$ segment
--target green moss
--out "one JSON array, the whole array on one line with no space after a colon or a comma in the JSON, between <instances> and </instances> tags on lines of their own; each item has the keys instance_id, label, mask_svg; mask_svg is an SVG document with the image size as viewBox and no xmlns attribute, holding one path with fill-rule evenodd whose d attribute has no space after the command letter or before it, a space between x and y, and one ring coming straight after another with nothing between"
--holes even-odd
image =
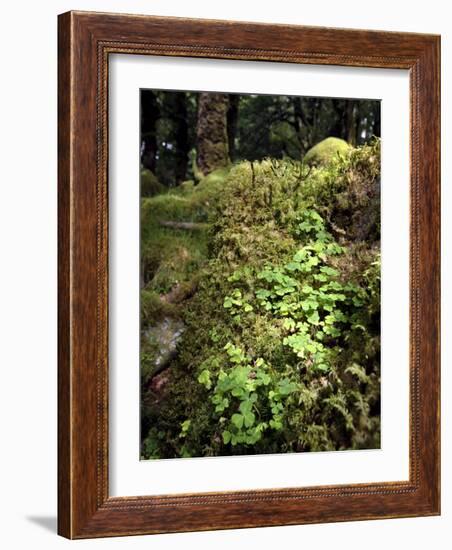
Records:
<instances>
[{"instance_id":1,"label":"green moss","mask_svg":"<svg viewBox=\"0 0 452 550\"><path fill-rule=\"evenodd\" d=\"M169 292L176 284L192 280L202 265L207 255L207 236L205 230L194 231L176 230L154 226L154 231L150 230L146 240L142 242L142 258L144 273L144 282L146 287L160 293Z\"/></svg>"},{"instance_id":2,"label":"green moss","mask_svg":"<svg viewBox=\"0 0 452 550\"><path fill-rule=\"evenodd\" d=\"M328 137L311 148L305 155L303 160L306 164L318 166L330 163L333 159L339 155L347 155L347 154L351 148L347 142L341 139L333 137Z\"/></svg>"},{"instance_id":3,"label":"green moss","mask_svg":"<svg viewBox=\"0 0 452 550\"><path fill-rule=\"evenodd\" d=\"M206 177L202 179L198 185L194 186L192 182L184 182L179 186L170 190L166 193L151 197L142 199L142 228L151 227L161 221L178 221L201 222L207 221L208 217L215 209L219 197L225 184L229 169L219 169L214 171Z\"/></svg>"},{"instance_id":4,"label":"green moss","mask_svg":"<svg viewBox=\"0 0 452 550\"><path fill-rule=\"evenodd\" d=\"M174 315L175 311L175 306L172 304L164 301L158 293L152 290L143 289L141 293L140 307L141 311L140 317L144 326L146 326L164 317Z\"/></svg>"},{"instance_id":5,"label":"green moss","mask_svg":"<svg viewBox=\"0 0 452 550\"><path fill-rule=\"evenodd\" d=\"M199 197L199 194L208 195L212 197L216 196L223 186L226 185L226 180L228 175L230 171L230 167L223 168L219 168L213 171L207 176L202 178L196 188L196 192Z\"/></svg>"},{"instance_id":6,"label":"green moss","mask_svg":"<svg viewBox=\"0 0 452 550\"><path fill-rule=\"evenodd\" d=\"M371 244L380 238L380 140L375 139L372 143L355 149L350 148L346 156L334 156L329 164L313 170L305 183L303 192L305 205L319 208L320 213L328 219L334 233L350 240L357 241L366 241Z\"/></svg>"},{"instance_id":7,"label":"green moss","mask_svg":"<svg viewBox=\"0 0 452 550\"><path fill-rule=\"evenodd\" d=\"M146 169L142 169L140 174L141 196L144 197L151 197L155 195L159 194L165 191L165 187L160 183L155 175L150 170Z\"/></svg>"},{"instance_id":8,"label":"green moss","mask_svg":"<svg viewBox=\"0 0 452 550\"><path fill-rule=\"evenodd\" d=\"M186 182L164 194L143 198L141 202L141 254L143 278L146 289L161 293L169 292L176 284L185 283L194 280L207 257L208 247L209 220L214 216L227 179L228 169L220 169L211 173L196 186L191 182ZM200 224L199 229L189 230L162 226L160 222L188 222ZM152 322L152 316L147 315L147 322Z\"/></svg>"},{"instance_id":9,"label":"green moss","mask_svg":"<svg viewBox=\"0 0 452 550\"><path fill-rule=\"evenodd\" d=\"M196 280L196 291L175 313L183 320L185 328L163 397L156 402L149 399L146 405L143 457L174 457L370 448L379 446L379 276L379 223L366 224L364 220L378 220L379 141L368 146L351 150L344 156L334 156L329 163L310 170L300 162L267 160L257 163L242 162L228 171L214 172L190 190L178 189L146 201L144 241L156 267L146 289L158 292L171 289L175 279ZM159 227L158 219L207 220L211 229L198 232L180 232ZM186 263L181 256L181 246L189 253Z\"/></svg>"},{"instance_id":10,"label":"green moss","mask_svg":"<svg viewBox=\"0 0 452 550\"><path fill-rule=\"evenodd\" d=\"M145 227L154 225L161 221L166 220L179 221L186 220L195 215L198 205L194 205L190 198L182 195L169 192L150 198L142 198L142 225Z\"/></svg>"},{"instance_id":11,"label":"green moss","mask_svg":"<svg viewBox=\"0 0 452 550\"><path fill-rule=\"evenodd\" d=\"M179 189L180 194L190 194L193 192L195 183L194 180L187 180L185 181L184 181L180 184Z\"/></svg>"},{"instance_id":12,"label":"green moss","mask_svg":"<svg viewBox=\"0 0 452 550\"><path fill-rule=\"evenodd\" d=\"M204 176L200 169L199 168L196 159L196 149L192 149L190 152L191 163L191 167L194 179L197 184Z\"/></svg>"}]
</instances>

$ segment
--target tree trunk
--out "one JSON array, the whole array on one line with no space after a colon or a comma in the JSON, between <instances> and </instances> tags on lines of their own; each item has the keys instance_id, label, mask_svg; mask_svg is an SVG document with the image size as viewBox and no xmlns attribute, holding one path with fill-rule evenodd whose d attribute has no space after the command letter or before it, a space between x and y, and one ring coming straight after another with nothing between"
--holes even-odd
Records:
<instances>
[{"instance_id":1,"label":"tree trunk","mask_svg":"<svg viewBox=\"0 0 452 550\"><path fill-rule=\"evenodd\" d=\"M356 146L358 138L359 124L357 124L357 109L356 102L352 100L348 100L346 113L347 117L347 135L346 139L351 145Z\"/></svg>"},{"instance_id":2,"label":"tree trunk","mask_svg":"<svg viewBox=\"0 0 452 550\"><path fill-rule=\"evenodd\" d=\"M175 127L176 157L175 174L176 184L178 185L186 179L186 175L188 162L189 149L188 132L188 123L186 99L185 93L175 93L174 119Z\"/></svg>"},{"instance_id":3,"label":"tree trunk","mask_svg":"<svg viewBox=\"0 0 452 550\"><path fill-rule=\"evenodd\" d=\"M373 135L380 137L381 135L381 102L379 101L375 101L374 106L374 118Z\"/></svg>"},{"instance_id":4,"label":"tree trunk","mask_svg":"<svg viewBox=\"0 0 452 550\"><path fill-rule=\"evenodd\" d=\"M156 163L157 144L156 129L156 124L160 114L156 96L154 92L150 90L141 90L141 135L142 145L141 156L141 160L143 167L148 169L155 173Z\"/></svg>"},{"instance_id":5,"label":"tree trunk","mask_svg":"<svg viewBox=\"0 0 452 550\"><path fill-rule=\"evenodd\" d=\"M327 132L329 136L347 140L347 129L344 123L346 107L347 100L333 99L332 102L332 106L334 113L334 117L331 118L332 122Z\"/></svg>"},{"instance_id":6,"label":"tree trunk","mask_svg":"<svg viewBox=\"0 0 452 550\"><path fill-rule=\"evenodd\" d=\"M218 168L226 167L229 162L228 147L227 124L228 94L212 93L200 93L198 100L197 135L197 165L200 171L206 176L214 170Z\"/></svg>"},{"instance_id":7,"label":"tree trunk","mask_svg":"<svg viewBox=\"0 0 452 550\"><path fill-rule=\"evenodd\" d=\"M237 125L238 121L239 107L240 95L236 94L229 94L229 104L227 114L227 132L228 140L229 156L232 161L235 157L235 140L237 132Z\"/></svg>"}]
</instances>

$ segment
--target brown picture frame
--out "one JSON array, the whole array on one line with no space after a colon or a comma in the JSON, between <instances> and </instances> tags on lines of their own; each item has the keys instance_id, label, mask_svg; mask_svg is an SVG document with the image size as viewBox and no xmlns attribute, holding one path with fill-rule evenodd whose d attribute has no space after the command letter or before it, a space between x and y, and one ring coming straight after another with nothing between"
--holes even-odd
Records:
<instances>
[{"instance_id":1,"label":"brown picture frame","mask_svg":"<svg viewBox=\"0 0 452 550\"><path fill-rule=\"evenodd\" d=\"M58 232L58 282L59 304L58 329L58 533L69 538L80 538L387 518L436 515L440 513L440 330L440 37L435 35L231 22L83 12L69 12L59 16L58 63ZM279 489L132 497L109 497L108 488L108 60L111 53L251 60L312 64L407 69L410 74L410 474L408 481Z\"/></svg>"}]
</instances>

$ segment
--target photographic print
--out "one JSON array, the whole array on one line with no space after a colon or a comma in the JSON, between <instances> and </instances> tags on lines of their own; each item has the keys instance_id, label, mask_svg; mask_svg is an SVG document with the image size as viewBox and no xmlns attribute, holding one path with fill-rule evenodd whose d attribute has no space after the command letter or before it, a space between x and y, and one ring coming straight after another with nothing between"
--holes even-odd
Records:
<instances>
[{"instance_id":1,"label":"photographic print","mask_svg":"<svg viewBox=\"0 0 452 550\"><path fill-rule=\"evenodd\" d=\"M154 90L142 89L140 94L140 239L140 360L141 460L372 449L380 449L380 104L378 100Z\"/></svg>"},{"instance_id":2,"label":"photographic print","mask_svg":"<svg viewBox=\"0 0 452 550\"><path fill-rule=\"evenodd\" d=\"M75 11L58 17L58 534L71 539L439 515L440 507L440 39L438 35Z\"/></svg>"}]
</instances>

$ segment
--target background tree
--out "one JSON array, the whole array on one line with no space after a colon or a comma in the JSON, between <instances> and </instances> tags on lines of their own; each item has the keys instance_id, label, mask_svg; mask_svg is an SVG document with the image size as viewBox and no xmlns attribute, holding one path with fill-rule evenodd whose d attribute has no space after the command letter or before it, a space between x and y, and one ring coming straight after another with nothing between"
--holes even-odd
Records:
<instances>
[{"instance_id":1,"label":"background tree","mask_svg":"<svg viewBox=\"0 0 452 550\"><path fill-rule=\"evenodd\" d=\"M141 109L141 160L143 167L155 172L156 159L158 146L156 130L157 124L160 114L156 93L151 90L142 90L141 93L140 103Z\"/></svg>"},{"instance_id":2,"label":"background tree","mask_svg":"<svg viewBox=\"0 0 452 550\"><path fill-rule=\"evenodd\" d=\"M227 114L229 101L227 94L215 93L200 93L198 99L197 134L197 165L200 171L205 175L218 168L227 166L229 162L228 147L227 120Z\"/></svg>"},{"instance_id":3,"label":"background tree","mask_svg":"<svg viewBox=\"0 0 452 550\"><path fill-rule=\"evenodd\" d=\"M174 119L175 149L176 156L175 163L175 174L176 186L186 179L188 160L188 156L190 149L188 130L188 120L186 98L186 93L180 93L178 94L174 94L174 111L173 115Z\"/></svg>"},{"instance_id":4,"label":"background tree","mask_svg":"<svg viewBox=\"0 0 452 550\"><path fill-rule=\"evenodd\" d=\"M346 140L352 145L361 145L368 142L373 135L380 137L381 127L380 102L375 100L294 96L282 96L161 91L143 90L141 97L141 158L142 166L152 171L160 183L167 187L173 187L194 176L190 159L195 152L198 168L206 175L216 168L226 166L230 161L259 160L268 157L280 159L286 157L300 161L309 149L327 137L336 137Z\"/></svg>"},{"instance_id":5,"label":"background tree","mask_svg":"<svg viewBox=\"0 0 452 550\"><path fill-rule=\"evenodd\" d=\"M232 162L235 160L235 144L237 132L238 118L239 114L240 94L229 94L229 102L227 114L227 130L228 140L229 156Z\"/></svg>"}]
</instances>

